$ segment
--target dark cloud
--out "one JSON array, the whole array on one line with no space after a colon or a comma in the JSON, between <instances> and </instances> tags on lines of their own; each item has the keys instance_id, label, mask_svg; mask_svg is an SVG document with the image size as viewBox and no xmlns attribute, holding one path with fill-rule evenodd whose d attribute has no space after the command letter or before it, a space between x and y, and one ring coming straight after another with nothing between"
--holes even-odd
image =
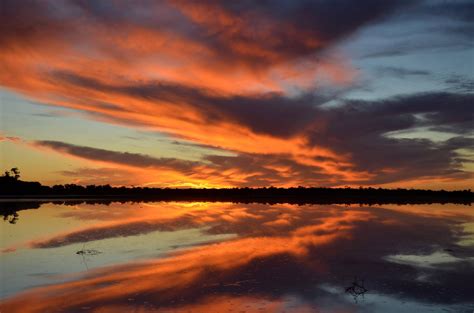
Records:
<instances>
[{"instance_id":1,"label":"dark cloud","mask_svg":"<svg viewBox=\"0 0 474 313\"><path fill-rule=\"evenodd\" d=\"M359 1L356 7L351 0L323 1L304 1L244 1L234 2L218 1L210 2L231 15L243 20L244 27L235 32L236 28L231 26L223 29L212 36L218 50L222 49L227 54L233 55L236 51L228 50L232 43L250 43L269 51L278 51L278 54L291 58L298 57L309 54L326 47L336 41L355 32L359 28L382 17L407 4L409 1L383 1L369 0ZM267 63L269 59L242 54L238 58L249 58L255 66ZM312 37L316 42L307 40Z\"/></svg>"},{"instance_id":2,"label":"dark cloud","mask_svg":"<svg viewBox=\"0 0 474 313\"><path fill-rule=\"evenodd\" d=\"M325 97L307 94L296 98L290 98L278 93L259 94L250 96L229 96L217 94L205 89L199 89L181 85L164 82L153 82L145 84L131 84L115 86L106 84L93 79L65 72L56 72L53 78L79 86L98 91L118 94L155 102L158 107L162 102L174 104L181 109L186 109L194 111L201 115L205 123L233 122L250 128L255 132L285 137L289 137L303 130L313 118L315 112L313 107L321 104L329 99Z\"/></svg>"},{"instance_id":3,"label":"dark cloud","mask_svg":"<svg viewBox=\"0 0 474 313\"><path fill-rule=\"evenodd\" d=\"M324 185L328 178L323 169L316 166L302 165L287 155L278 155L240 154L236 156L210 155L205 156L201 162L194 162L171 158L157 158L141 154L114 151L77 145L55 141L35 141L34 146L50 148L58 152L94 161L111 163L140 168L148 168L167 169L179 172L183 174L205 179L220 177L225 177L226 181L235 185L252 186L267 186L284 182L296 185L310 185L317 186ZM107 184L110 179L116 184L123 185L130 184L130 173L124 170L109 168L81 168L74 170L62 171L61 174L66 176L80 179L79 183L94 184ZM201 165L213 170L213 174L201 174L199 169ZM328 158L319 157L319 161L335 161ZM233 176L245 175L245 179L241 180ZM230 171L231 175L222 174ZM339 177L335 175L333 179Z\"/></svg>"},{"instance_id":4,"label":"dark cloud","mask_svg":"<svg viewBox=\"0 0 474 313\"><path fill-rule=\"evenodd\" d=\"M352 166L356 169L372 173L376 177L364 183L375 184L434 176L441 176L455 178L467 178L472 175L462 169L462 165L466 160L456 150L474 148L474 139L471 137L474 131L474 96L470 94L440 93L425 93L396 97L375 101L364 101L348 100L341 107L325 109L306 103L302 110L298 100L294 100L295 106L287 106L296 112L305 112L300 118L290 113L282 114L282 120L285 115L289 117L286 123L275 119L274 127L287 127L300 131L309 138L309 145L328 147L342 154L350 154ZM323 183L325 175L321 173L314 167L300 165L282 156L241 155L237 157L212 157L212 162L221 166L229 162L243 169L251 169L262 174L262 168L272 164L277 166L291 168L292 177L305 184ZM402 138L387 137L392 132L414 130L420 127L454 134L457 136L445 142L438 142L434 136L432 139ZM259 185L280 179L279 175L263 170L264 175L252 177L252 183ZM251 109L256 106L250 106L249 118L244 125L256 125L265 118L266 112ZM281 130L273 132L269 126L266 132L277 136L282 134ZM269 105L267 116L272 119L272 109ZM316 130L311 130L311 125L317 125ZM261 100L261 104L265 106L266 99Z\"/></svg>"},{"instance_id":5,"label":"dark cloud","mask_svg":"<svg viewBox=\"0 0 474 313\"><path fill-rule=\"evenodd\" d=\"M466 38L460 38L457 36L445 37L447 36L433 37L433 34L439 34L440 30L445 30L450 28L444 26L439 28L423 30L422 33L418 34L419 40L408 39L404 38L398 40L394 40L387 46L380 48L376 51L365 53L360 57L367 59L383 57L402 56L417 53L425 53L443 50L447 51L458 50L472 49L474 45L471 40L466 40ZM472 33L468 36L472 37Z\"/></svg>"},{"instance_id":6,"label":"dark cloud","mask_svg":"<svg viewBox=\"0 0 474 313\"><path fill-rule=\"evenodd\" d=\"M96 161L101 161L130 166L142 168L150 167L157 168L167 168L176 170L187 173L192 173L192 168L200 163L195 162L180 160L172 158L157 158L146 155L126 152L120 152L71 144L57 141L35 141L34 143L36 146L49 148L64 153L86 159Z\"/></svg>"},{"instance_id":7,"label":"dark cloud","mask_svg":"<svg viewBox=\"0 0 474 313\"><path fill-rule=\"evenodd\" d=\"M258 133L263 133L281 137L288 137L304 131L306 126L313 120L316 112L313 107L325 102L326 100L312 95L296 98L288 98L278 94L271 94L258 97L242 97L244 96L216 99L209 102L209 112L219 112L227 118L246 126Z\"/></svg>"},{"instance_id":8,"label":"dark cloud","mask_svg":"<svg viewBox=\"0 0 474 313\"><path fill-rule=\"evenodd\" d=\"M474 78L472 78L460 75L451 75L451 76L445 79L444 81L448 86L447 90L454 92L462 92L466 93L466 92L470 93L474 92Z\"/></svg>"},{"instance_id":9,"label":"dark cloud","mask_svg":"<svg viewBox=\"0 0 474 313\"><path fill-rule=\"evenodd\" d=\"M452 18L456 20L461 20L466 21L472 23L474 20L474 3L469 0L456 0L454 1L428 1L423 4L419 8L418 12L431 15L435 15Z\"/></svg>"},{"instance_id":10,"label":"dark cloud","mask_svg":"<svg viewBox=\"0 0 474 313\"><path fill-rule=\"evenodd\" d=\"M360 101L352 100L346 101L344 106L326 111L320 118L325 122L326 128L321 128L309 135L311 144L317 144L330 147L342 153L351 153L353 164L359 169L379 174L371 183L380 183L434 175L459 177L471 175L462 170L462 158L456 150L463 148L471 150L474 146L474 140L463 135L472 135L474 128L474 109L472 105L474 98L471 94L427 93L390 98L378 101ZM391 132L414 129L418 127L424 127L429 129L449 131L459 135L455 138L444 142L426 139L391 138L386 135ZM388 174L382 174L383 169L393 169L396 173Z\"/></svg>"},{"instance_id":11,"label":"dark cloud","mask_svg":"<svg viewBox=\"0 0 474 313\"><path fill-rule=\"evenodd\" d=\"M469 122L473 121L474 110L471 104L474 99L471 93L456 93L440 92L424 93L401 96L371 102L352 100L346 101L342 109L335 109L325 110L318 107L331 99L327 96L319 96L312 94L306 94L291 98L279 93L271 93L248 96L228 96L216 94L206 89L198 89L176 84L157 82L147 84L115 86L105 84L90 78L86 78L69 73L56 73L57 78L71 83L103 92L117 93L134 97L160 102L175 103L180 106L185 106L198 112L207 122L230 121L247 126L256 132L285 137L304 131L305 127L320 116L324 118L354 114L373 117L373 123L367 123L350 128L358 133L382 127L385 132L408 128L412 126L435 125L451 125L461 133L466 130L473 130ZM403 77L407 75L429 75L429 71L414 70L392 67L382 67L379 71ZM448 79L449 83L457 84L470 82L457 77ZM425 114L425 122L415 121L414 114ZM344 128L346 123L339 126ZM357 124L357 119L352 121Z\"/></svg>"},{"instance_id":12,"label":"dark cloud","mask_svg":"<svg viewBox=\"0 0 474 313\"><path fill-rule=\"evenodd\" d=\"M2 21L2 27L0 31L0 45L2 50L12 48L12 45L18 43L19 40L24 43L30 42L32 45L50 36L60 36L63 30L58 23L48 12L50 5L46 2L42 4L37 1L29 0L20 2L12 0L6 0L1 3L0 17Z\"/></svg>"},{"instance_id":13,"label":"dark cloud","mask_svg":"<svg viewBox=\"0 0 474 313\"><path fill-rule=\"evenodd\" d=\"M34 45L36 40L59 38L65 41L80 38L85 41L91 41L87 37L90 27L104 27L110 30L120 27L126 33L129 27L139 27L152 30L162 30L173 33L177 36L202 43L212 49L223 60L237 59L256 66L308 55L355 31L360 27L387 15L397 8L404 5L409 1L385 1L367 0L359 1L356 7L350 0L324 1L240 1L236 3L224 1L201 1L197 3L182 1L161 2L147 1L132 4L127 1L69 1L65 2L45 1L7 1L2 2L2 22L6 25L2 29L2 43L12 43L20 40L27 45ZM87 24L87 28L81 30L80 24ZM211 18L217 16L223 16L224 20ZM200 14L204 18L197 18L195 14ZM239 49L244 46L249 48Z\"/></svg>"},{"instance_id":14,"label":"dark cloud","mask_svg":"<svg viewBox=\"0 0 474 313\"><path fill-rule=\"evenodd\" d=\"M379 33L375 30L376 35L381 34L381 41L387 44L378 45L375 51L367 51L367 48L363 53L362 58L373 58L399 56L418 53L420 54L438 52L462 51L473 48L474 24L474 18L472 18L473 5L472 1L458 1L413 1L411 6L403 10L399 10L383 23L383 32ZM391 40L384 40L389 37Z\"/></svg>"},{"instance_id":15,"label":"dark cloud","mask_svg":"<svg viewBox=\"0 0 474 313\"><path fill-rule=\"evenodd\" d=\"M380 67L376 68L376 72L380 75L385 75L394 77L402 79L407 77L408 76L428 76L432 73L428 72L430 71L422 70L406 69L406 68L387 66L382 66L384 67Z\"/></svg>"},{"instance_id":16,"label":"dark cloud","mask_svg":"<svg viewBox=\"0 0 474 313\"><path fill-rule=\"evenodd\" d=\"M296 24L300 29L313 31L319 35L318 38L323 38L327 40L340 37L352 32L359 27L364 24L375 20L387 14L391 13L396 9L409 4L409 1L385 1L367 0L359 1L356 7L351 0L319 1L309 1L305 0L301 1L282 0L274 1L261 1L248 0L236 2L218 1L226 8L237 15L241 15L247 12L262 12L262 16L269 16L274 19L289 21Z\"/></svg>"},{"instance_id":17,"label":"dark cloud","mask_svg":"<svg viewBox=\"0 0 474 313\"><path fill-rule=\"evenodd\" d=\"M338 165L340 169L366 171L375 175L371 180L357 182L363 184L377 184L424 177L441 176L448 178L467 178L471 175L461 168L466 159L456 150L474 148L474 140L471 136L474 130L474 94L426 93L401 96L375 101L347 100L339 107L325 108L316 105L313 97L293 99L277 95L262 97L220 97L208 95L198 90L181 89L177 86L151 85L146 88L140 87L127 87L127 91L143 97L160 99L191 96L185 101L210 122L217 121L231 121L250 128L255 131L275 136L294 136L298 134L307 138L308 147L320 146L327 147L343 155L350 154L350 165ZM320 167L300 164L289 155L239 153L237 156L207 156L204 160L207 165L222 172L232 169L249 174L245 181L237 184L263 186L283 181L291 181L296 184L309 185L325 184L329 177ZM59 142L39 141L39 145L46 146L85 158L141 167L160 167L173 168L188 175L199 163L163 158L155 158L143 155L77 146ZM452 133L455 137L447 141L413 138L399 138L387 135L403 131L415 131L419 128ZM337 160L329 158L317 162L332 162L337 164ZM288 171L279 171L274 168L284 168ZM344 179L339 176L338 181L343 184ZM332 180L339 175L333 174Z\"/></svg>"},{"instance_id":18,"label":"dark cloud","mask_svg":"<svg viewBox=\"0 0 474 313\"><path fill-rule=\"evenodd\" d=\"M282 183L295 186L301 185L308 186L319 186L326 185L329 179L340 179L340 175L332 174L330 178L321 167L301 164L293 159L288 155L276 155L268 154L264 155L254 154L240 154L237 156L226 156L210 155L205 158L207 161L211 162L212 166L222 172L230 170L237 170L241 174L248 174L244 182L240 182L239 185L249 186L264 187L272 185L279 185ZM323 161L328 161L328 159L324 159Z\"/></svg>"}]
</instances>

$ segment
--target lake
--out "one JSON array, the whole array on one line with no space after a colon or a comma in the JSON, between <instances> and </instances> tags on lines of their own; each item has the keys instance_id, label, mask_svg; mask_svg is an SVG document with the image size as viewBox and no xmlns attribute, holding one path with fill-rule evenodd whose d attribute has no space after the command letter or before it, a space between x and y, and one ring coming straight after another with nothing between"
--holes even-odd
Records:
<instances>
[{"instance_id":1,"label":"lake","mask_svg":"<svg viewBox=\"0 0 474 313\"><path fill-rule=\"evenodd\" d=\"M54 203L3 202L4 219L0 224L1 256L1 312L248 312L474 312L474 209L469 205L385 205L381 206L335 205L246 204L211 202L150 202L93 204L59 201Z\"/></svg>"}]
</instances>

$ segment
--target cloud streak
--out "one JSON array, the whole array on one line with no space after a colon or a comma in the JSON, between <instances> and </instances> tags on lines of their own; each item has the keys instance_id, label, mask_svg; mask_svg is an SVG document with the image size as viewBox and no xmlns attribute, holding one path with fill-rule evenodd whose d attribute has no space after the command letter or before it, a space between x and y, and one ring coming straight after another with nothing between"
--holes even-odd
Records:
<instances>
[{"instance_id":1,"label":"cloud streak","mask_svg":"<svg viewBox=\"0 0 474 313\"><path fill-rule=\"evenodd\" d=\"M37 141L32 144L37 146L49 148L57 151L90 160L99 160L105 162L125 165L135 167L172 168L180 170L184 172L189 172L197 164L196 162L184 161L171 158L155 158L147 155L124 152L119 152L96 148L80 146L56 141Z\"/></svg>"}]
</instances>

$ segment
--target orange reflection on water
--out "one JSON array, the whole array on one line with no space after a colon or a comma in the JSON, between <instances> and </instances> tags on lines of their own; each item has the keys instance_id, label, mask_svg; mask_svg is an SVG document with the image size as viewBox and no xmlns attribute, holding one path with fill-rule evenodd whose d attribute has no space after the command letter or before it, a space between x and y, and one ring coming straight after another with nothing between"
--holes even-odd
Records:
<instances>
[{"instance_id":1,"label":"orange reflection on water","mask_svg":"<svg viewBox=\"0 0 474 313\"><path fill-rule=\"evenodd\" d=\"M367 220L372 216L362 211L351 211L329 210L321 216L314 216L315 225L301 227L293 226L291 230L278 234L275 230L281 231L278 221L286 220L285 226L291 225L293 219L288 213L276 214L270 210L268 216L263 216L261 208L226 204L205 204L204 208L198 204L172 204L167 209L181 206L181 210L164 210L170 214L160 219L149 220L153 206L140 208L130 219L122 221L123 226L134 222L139 214L145 214L145 220L163 224L176 225L179 218L192 216L193 226L210 222L213 224L237 224L244 220L254 219L260 226L260 236L241 237L237 239L190 249L163 259L112 267L96 270L79 280L36 289L8 300L1 306L5 312L47 312L54 308L69 312L84 308L101 307L95 312L102 312L127 307L127 299L139 298L154 299L156 305L165 306L181 297L193 297L198 290L212 289L228 281L232 282L234 277L251 264L277 256L287 256L300 262L307 262L308 250L326 246L335 240L350 236L351 224ZM93 233L110 230L117 226L119 222L115 221L111 224L105 224L54 236L42 242L33 242L33 246L42 247L55 242L63 242L79 231ZM195 305L199 310L207 307L215 312L230 305L227 299L210 299ZM281 302L264 300L266 309L271 311L281 307ZM316 263L311 263L311 268L316 271L325 271ZM251 300L237 298L243 305ZM183 306L182 310L194 308L188 304ZM113 219L122 219L119 213ZM281 211L285 211L285 206L281 206ZM295 216L296 221L302 217Z\"/></svg>"},{"instance_id":2,"label":"orange reflection on water","mask_svg":"<svg viewBox=\"0 0 474 313\"><path fill-rule=\"evenodd\" d=\"M0 308L6 312L74 312L84 310L92 312L118 312L131 310L138 312L223 312L230 310L253 312L280 312L286 310L293 312L314 312L319 304L291 301L291 294L304 293L306 289L342 272L345 277L361 271L381 271L383 277L390 263L384 257L404 252L396 249L407 246L409 251L415 247L432 247L436 245L455 245L460 235L458 225L466 219L466 208L457 206L436 207L415 206L380 208L367 208L351 206L298 206L286 204L270 206L259 204L204 203L147 203L137 204L113 205L109 207L86 205L79 205L68 214L83 220L90 219L100 221L92 226L74 229L30 242L31 247L41 249L112 237L134 236L136 228L143 232L199 228L208 233L237 235L231 239L173 252L162 258L111 266L93 270L75 280L30 290L4 301ZM403 275L387 270L387 278L397 279ZM396 265L392 271L399 271L404 268ZM350 308L341 308L340 312L351 312Z\"/></svg>"}]
</instances>

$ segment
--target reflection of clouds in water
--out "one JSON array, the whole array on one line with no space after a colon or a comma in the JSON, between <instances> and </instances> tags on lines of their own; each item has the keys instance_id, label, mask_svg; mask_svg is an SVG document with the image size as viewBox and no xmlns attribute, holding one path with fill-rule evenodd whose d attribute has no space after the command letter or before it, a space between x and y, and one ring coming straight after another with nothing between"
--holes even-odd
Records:
<instances>
[{"instance_id":1,"label":"reflection of clouds in water","mask_svg":"<svg viewBox=\"0 0 474 313\"><path fill-rule=\"evenodd\" d=\"M440 251L436 251L428 255L390 255L386 257L386 260L396 263L410 265L415 267L426 268L434 268L440 265L447 265L459 262L468 261L474 261L474 257L465 259L456 257L446 252Z\"/></svg>"},{"instance_id":2,"label":"reflection of clouds in water","mask_svg":"<svg viewBox=\"0 0 474 313\"><path fill-rule=\"evenodd\" d=\"M420 279L420 270L402 262L395 262L387 256L425 254L435 253L436 246L454 247L462 235L459 231L459 218L452 216L418 215L393 209L326 206L277 206L230 204L212 204L207 209L188 207L162 218L157 213L151 221L127 221L99 227L92 227L53 237L36 244L40 247L47 247L101 238L105 235L110 237L133 236L137 231L172 230L191 228L197 225L208 226L206 232L214 234L237 233L237 238L180 251L163 259L94 270L79 280L37 289L11 299L3 305L7 312L44 312L54 307L69 312L80 311L81 307L101 308L102 312L125 310L133 306L147 312L154 308L171 309L177 312L195 311L222 312L232 307L251 312L260 310L254 303L261 303L267 312L286 310L295 311L334 308L352 311L360 310L342 293L335 294L319 286L323 284L344 290L356 276L365 279L369 292L366 303L381 310L380 304L373 304L375 294L389 302L412 301L411 308L428 308L432 302L440 307L472 302L472 298L464 290L474 279L474 268L465 262L450 263L451 271L430 271L424 279ZM473 248L465 248L460 260L473 253ZM441 285L444 293L438 293Z\"/></svg>"},{"instance_id":3,"label":"reflection of clouds in water","mask_svg":"<svg viewBox=\"0 0 474 313\"><path fill-rule=\"evenodd\" d=\"M324 211L300 209L296 211L292 208L276 206L276 210L268 211L266 205L249 205L245 206L233 204L212 204L204 211L200 205L197 209L187 207L186 210L173 211L177 205L170 206L168 210L176 213L164 215L157 212L149 211L141 217L136 217L140 214L132 210L131 216L127 218L125 213L110 222L99 222L94 226L75 230L30 242L30 246L34 248L44 248L57 247L80 242L84 242L116 237L123 237L144 234L154 231L172 231L183 229L209 226L208 233L213 234L225 234L234 233L243 236L279 236L284 233L306 225L310 220L323 227L329 217L334 218L338 217L344 219L339 227L344 228L344 224L351 219L347 216L356 214L362 218L368 217L368 213L361 210L343 212L338 206L327 206ZM80 218L84 218L84 213L79 212Z\"/></svg>"},{"instance_id":4,"label":"reflection of clouds in water","mask_svg":"<svg viewBox=\"0 0 474 313\"><path fill-rule=\"evenodd\" d=\"M458 243L459 245L464 246L474 246L474 223L465 223L461 226L463 226L463 232L465 235L461 237L460 241Z\"/></svg>"},{"instance_id":5,"label":"reflection of clouds in water","mask_svg":"<svg viewBox=\"0 0 474 313\"><path fill-rule=\"evenodd\" d=\"M37 248L57 247L65 245L109 238L132 236L149 233L155 231L172 231L191 228L206 227L209 234L237 234L241 236L277 236L311 224L322 224L326 218L345 214L342 206L299 206L283 204L270 207L262 204L196 203L168 203L140 204L97 206L86 205L63 215L80 219L87 219L98 220L94 225L65 232L30 242L31 246ZM345 211L362 216L377 213L380 224L391 226L386 229L394 229L395 226L403 227L406 219L412 224L429 222L433 225L445 222L442 218L454 221L460 220L459 216L445 214L433 215L433 210L416 216L410 212L404 212L405 216L401 219L401 213L395 208L388 210L377 209L373 208L368 210L355 207L347 207ZM407 227L410 232L418 230ZM107 211L112 212L106 219Z\"/></svg>"}]
</instances>

